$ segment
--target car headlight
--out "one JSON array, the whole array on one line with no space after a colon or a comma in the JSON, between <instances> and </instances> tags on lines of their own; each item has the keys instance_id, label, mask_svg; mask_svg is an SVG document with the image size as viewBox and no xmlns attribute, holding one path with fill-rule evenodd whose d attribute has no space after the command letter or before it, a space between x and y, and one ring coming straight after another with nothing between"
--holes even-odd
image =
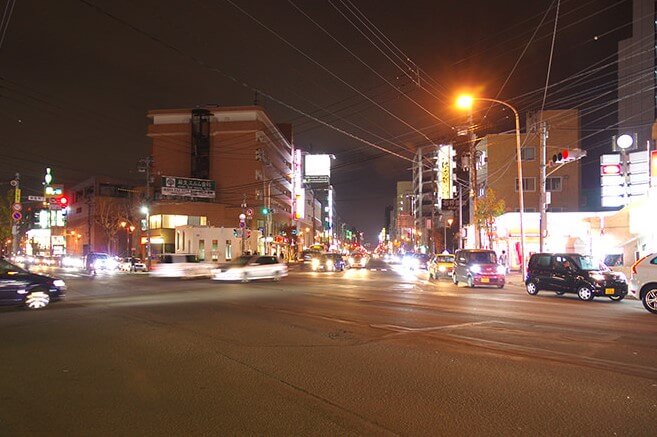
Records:
<instances>
[{"instance_id":1,"label":"car headlight","mask_svg":"<svg viewBox=\"0 0 657 437\"><path fill-rule=\"evenodd\" d=\"M605 280L605 276L601 274L597 273L592 273L591 275L590 273L590 278L595 281L603 281Z\"/></svg>"},{"instance_id":2,"label":"car headlight","mask_svg":"<svg viewBox=\"0 0 657 437\"><path fill-rule=\"evenodd\" d=\"M315 258L316 259L312 259L311 264L313 268L315 268L319 267L320 262L319 261L319 260Z\"/></svg>"},{"instance_id":3,"label":"car headlight","mask_svg":"<svg viewBox=\"0 0 657 437\"><path fill-rule=\"evenodd\" d=\"M330 260L330 259L326 261L326 263L327 267L332 268L334 264L333 260Z\"/></svg>"},{"instance_id":4,"label":"car headlight","mask_svg":"<svg viewBox=\"0 0 657 437\"><path fill-rule=\"evenodd\" d=\"M353 257L350 257L349 259L349 263L352 264L354 264L355 261Z\"/></svg>"},{"instance_id":5,"label":"car headlight","mask_svg":"<svg viewBox=\"0 0 657 437\"><path fill-rule=\"evenodd\" d=\"M479 265L472 265L469 270L471 272L476 274L481 272L481 266Z\"/></svg>"},{"instance_id":6,"label":"car headlight","mask_svg":"<svg viewBox=\"0 0 657 437\"><path fill-rule=\"evenodd\" d=\"M55 280L54 279L53 284L54 286L60 288L65 288L66 286L65 282L63 280L59 279Z\"/></svg>"},{"instance_id":7,"label":"car headlight","mask_svg":"<svg viewBox=\"0 0 657 437\"><path fill-rule=\"evenodd\" d=\"M438 269L440 272L444 272L446 271L446 267L444 265L440 265L438 268Z\"/></svg>"},{"instance_id":8,"label":"car headlight","mask_svg":"<svg viewBox=\"0 0 657 437\"><path fill-rule=\"evenodd\" d=\"M94 262L94 267L97 269L102 268L103 264L104 263L100 260L98 260Z\"/></svg>"},{"instance_id":9,"label":"car headlight","mask_svg":"<svg viewBox=\"0 0 657 437\"><path fill-rule=\"evenodd\" d=\"M497 267L497 273L500 274L504 274L506 273L506 269L505 266L500 265L498 266Z\"/></svg>"},{"instance_id":10,"label":"car headlight","mask_svg":"<svg viewBox=\"0 0 657 437\"><path fill-rule=\"evenodd\" d=\"M116 269L118 266L118 262L114 260L108 260L106 264L108 269Z\"/></svg>"}]
</instances>

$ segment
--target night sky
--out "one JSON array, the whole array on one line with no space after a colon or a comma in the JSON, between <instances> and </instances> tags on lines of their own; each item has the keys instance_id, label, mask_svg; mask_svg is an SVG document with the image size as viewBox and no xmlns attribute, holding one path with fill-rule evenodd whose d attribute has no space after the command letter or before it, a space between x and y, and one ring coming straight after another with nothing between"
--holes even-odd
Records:
<instances>
[{"instance_id":1,"label":"night sky","mask_svg":"<svg viewBox=\"0 0 657 437\"><path fill-rule=\"evenodd\" d=\"M254 104L255 89L261 90L258 99L275 121L294 124L296 146L307 151L336 154L333 178L339 215L373 240L383 224L385 206L393 202L396 180L410 180L409 163L307 118L309 114L361 138L409 157L416 146L453 138L453 128L466 120L451 107L455 93L464 89L514 102L521 112L541 108L557 0L462 1L283 1L232 1L17 0L0 51L0 179L5 189L16 170L21 173L26 194L37 193L44 168L51 165L57 182L70 184L96 174L138 180L136 161L148 153L146 112L151 109L193 107L206 104L233 106ZM584 147L590 149L590 159L584 163L584 174L596 174L598 153L607 152L617 119L614 88L617 41L631 35L631 1L593 0L561 0L550 84L563 82L549 89L546 108L603 106L604 110L584 116ZM513 128L505 110L485 107L475 114L479 135ZM566 80L601 61L607 67L585 82ZM553 6L504 89L503 84L549 7ZM596 188L597 180L585 177L584 189ZM415 83L417 68L421 71L420 87ZM595 101L590 98L609 92Z\"/></svg>"}]
</instances>

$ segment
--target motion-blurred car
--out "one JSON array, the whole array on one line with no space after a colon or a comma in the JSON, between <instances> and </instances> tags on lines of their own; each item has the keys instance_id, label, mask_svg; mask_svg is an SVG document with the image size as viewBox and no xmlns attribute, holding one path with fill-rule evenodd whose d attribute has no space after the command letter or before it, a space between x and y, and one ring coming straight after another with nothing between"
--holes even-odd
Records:
<instances>
[{"instance_id":1,"label":"motion-blurred car","mask_svg":"<svg viewBox=\"0 0 657 437\"><path fill-rule=\"evenodd\" d=\"M221 266L212 270L211 274L212 280L237 281L248 282L255 279L273 279L275 282L288 275L288 268L286 264L280 262L278 258L274 256L253 255L255 256L244 256L237 259L236 262Z\"/></svg>"},{"instance_id":2,"label":"motion-blurred car","mask_svg":"<svg viewBox=\"0 0 657 437\"><path fill-rule=\"evenodd\" d=\"M327 253L317 257L313 258L311 264L313 271L344 271L346 264L343 258L340 254L334 253Z\"/></svg>"},{"instance_id":3,"label":"motion-blurred car","mask_svg":"<svg viewBox=\"0 0 657 437\"><path fill-rule=\"evenodd\" d=\"M458 285L459 282L466 282L469 288L482 285L485 286L494 285L500 288L504 288L506 268L504 266L498 265L496 253L492 250L478 249L466 249L455 252L455 265L452 277L453 283Z\"/></svg>"},{"instance_id":4,"label":"motion-blurred car","mask_svg":"<svg viewBox=\"0 0 657 437\"><path fill-rule=\"evenodd\" d=\"M0 305L22 305L29 309L42 309L49 305L50 302L58 300L64 297L66 289L66 285L63 280L43 275L34 274L3 259L0 259Z\"/></svg>"},{"instance_id":5,"label":"motion-blurred car","mask_svg":"<svg viewBox=\"0 0 657 437\"><path fill-rule=\"evenodd\" d=\"M408 269L415 270L424 269L426 270L430 259L429 255L423 254L410 253L406 253L402 258L401 262L402 266Z\"/></svg>"},{"instance_id":6,"label":"motion-blurred car","mask_svg":"<svg viewBox=\"0 0 657 437\"><path fill-rule=\"evenodd\" d=\"M641 300L646 310L657 315L657 253L653 253L638 260L631 268L630 291L635 297Z\"/></svg>"},{"instance_id":7,"label":"motion-blurred car","mask_svg":"<svg viewBox=\"0 0 657 437\"><path fill-rule=\"evenodd\" d=\"M349 267L354 268L362 268L366 267L366 266L369 261L369 257L364 253L356 252L349 255L348 261Z\"/></svg>"},{"instance_id":8,"label":"motion-blurred car","mask_svg":"<svg viewBox=\"0 0 657 437\"><path fill-rule=\"evenodd\" d=\"M438 254L433 257L429 262L428 267L429 275L429 279L451 278L454 268L454 262L455 258L454 255L448 254Z\"/></svg>"},{"instance_id":9,"label":"motion-blurred car","mask_svg":"<svg viewBox=\"0 0 657 437\"><path fill-rule=\"evenodd\" d=\"M147 272L148 270L146 264L142 262L140 258L132 257L127 257L129 258L124 258L120 261L119 266L119 270L126 272Z\"/></svg>"},{"instance_id":10,"label":"motion-blurred car","mask_svg":"<svg viewBox=\"0 0 657 437\"><path fill-rule=\"evenodd\" d=\"M92 273L94 274L101 271L108 272L113 272L117 270L118 266L118 261L106 253L89 253L85 258L85 269L88 273Z\"/></svg>"},{"instance_id":11,"label":"motion-blurred car","mask_svg":"<svg viewBox=\"0 0 657 437\"><path fill-rule=\"evenodd\" d=\"M298 260L301 266L301 269L308 269L312 268L312 261L321 255L321 252L316 250L307 249L307 250L302 251L298 258Z\"/></svg>"},{"instance_id":12,"label":"motion-blurred car","mask_svg":"<svg viewBox=\"0 0 657 437\"><path fill-rule=\"evenodd\" d=\"M560 295L567 293L576 293L581 300L590 301L596 296L605 296L614 301L623 300L629 290L626 278L623 273L611 271L604 263L590 256L573 253L538 253L531 256L529 261L525 283L528 294L535 295L541 290L553 291Z\"/></svg>"},{"instance_id":13,"label":"motion-blurred car","mask_svg":"<svg viewBox=\"0 0 657 437\"><path fill-rule=\"evenodd\" d=\"M149 273L152 277L161 278L191 278L210 277L213 264L199 262L198 258L192 254L163 254L158 257L158 262L154 265Z\"/></svg>"}]
</instances>

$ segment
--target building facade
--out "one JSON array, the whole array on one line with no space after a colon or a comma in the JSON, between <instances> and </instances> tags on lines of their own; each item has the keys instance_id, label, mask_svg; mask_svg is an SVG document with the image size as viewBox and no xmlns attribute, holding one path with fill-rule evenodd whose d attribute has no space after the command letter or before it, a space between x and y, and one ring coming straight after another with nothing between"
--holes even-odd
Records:
<instances>
[{"instance_id":1,"label":"building facade","mask_svg":"<svg viewBox=\"0 0 657 437\"><path fill-rule=\"evenodd\" d=\"M276 238L293 224L293 159L292 130L290 125L275 125L261 107L226 107L211 106L197 109L153 110L147 114L153 123L148 127L148 136L152 139L151 155L153 159L151 174L157 175L153 180L153 191L150 214L152 235L162 238L164 251L175 249L175 226L196 225L232 228L240 227L240 215L244 214L245 227L253 231L260 230L263 239L261 243L267 253L279 252L285 242ZM182 181L197 180L213 188L202 195L189 194L172 196L169 190L162 191L167 177ZM154 221L153 216L178 216L174 222ZM185 221L183 217L195 217Z\"/></svg>"},{"instance_id":2,"label":"building facade","mask_svg":"<svg viewBox=\"0 0 657 437\"><path fill-rule=\"evenodd\" d=\"M495 193L497 198L504 200L507 212L519 211L516 142L515 133L486 135L477 145L477 193L479 197L485 195L486 189L491 188ZM528 134L521 134L524 201L525 212L539 212L540 137L535 122L541 119L539 112L527 118ZM578 211L580 207L580 177L581 161L573 161L560 168L548 167L548 176L546 182L546 189L551 200L547 211L556 212ZM548 124L547 160L550 164L553 155L564 149L580 148L580 124L578 111L574 109L566 110L548 110L543 112L542 120Z\"/></svg>"}]
</instances>

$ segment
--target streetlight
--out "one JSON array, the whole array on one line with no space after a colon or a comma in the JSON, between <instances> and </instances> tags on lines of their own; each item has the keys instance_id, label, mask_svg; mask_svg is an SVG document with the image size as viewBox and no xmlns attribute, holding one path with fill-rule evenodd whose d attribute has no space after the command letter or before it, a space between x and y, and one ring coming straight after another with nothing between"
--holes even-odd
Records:
<instances>
[{"instance_id":1,"label":"streetlight","mask_svg":"<svg viewBox=\"0 0 657 437\"><path fill-rule=\"evenodd\" d=\"M516 151L518 178L518 185L520 229L521 262L520 263L522 279L525 279L525 257L523 213L524 211L524 195L523 180L520 137L520 121L518 111L511 105L503 101L491 98L479 97L474 97L470 95L460 95L456 101L456 106L461 109L471 109L475 101L486 101L500 104L508 108L514 113L515 121Z\"/></svg>"},{"instance_id":2,"label":"streetlight","mask_svg":"<svg viewBox=\"0 0 657 437\"><path fill-rule=\"evenodd\" d=\"M151 245L150 214L150 209L146 206L142 206L140 210L142 214L144 214L146 218L146 230L147 234L146 245L147 267L148 271L152 270L151 269Z\"/></svg>"}]
</instances>

